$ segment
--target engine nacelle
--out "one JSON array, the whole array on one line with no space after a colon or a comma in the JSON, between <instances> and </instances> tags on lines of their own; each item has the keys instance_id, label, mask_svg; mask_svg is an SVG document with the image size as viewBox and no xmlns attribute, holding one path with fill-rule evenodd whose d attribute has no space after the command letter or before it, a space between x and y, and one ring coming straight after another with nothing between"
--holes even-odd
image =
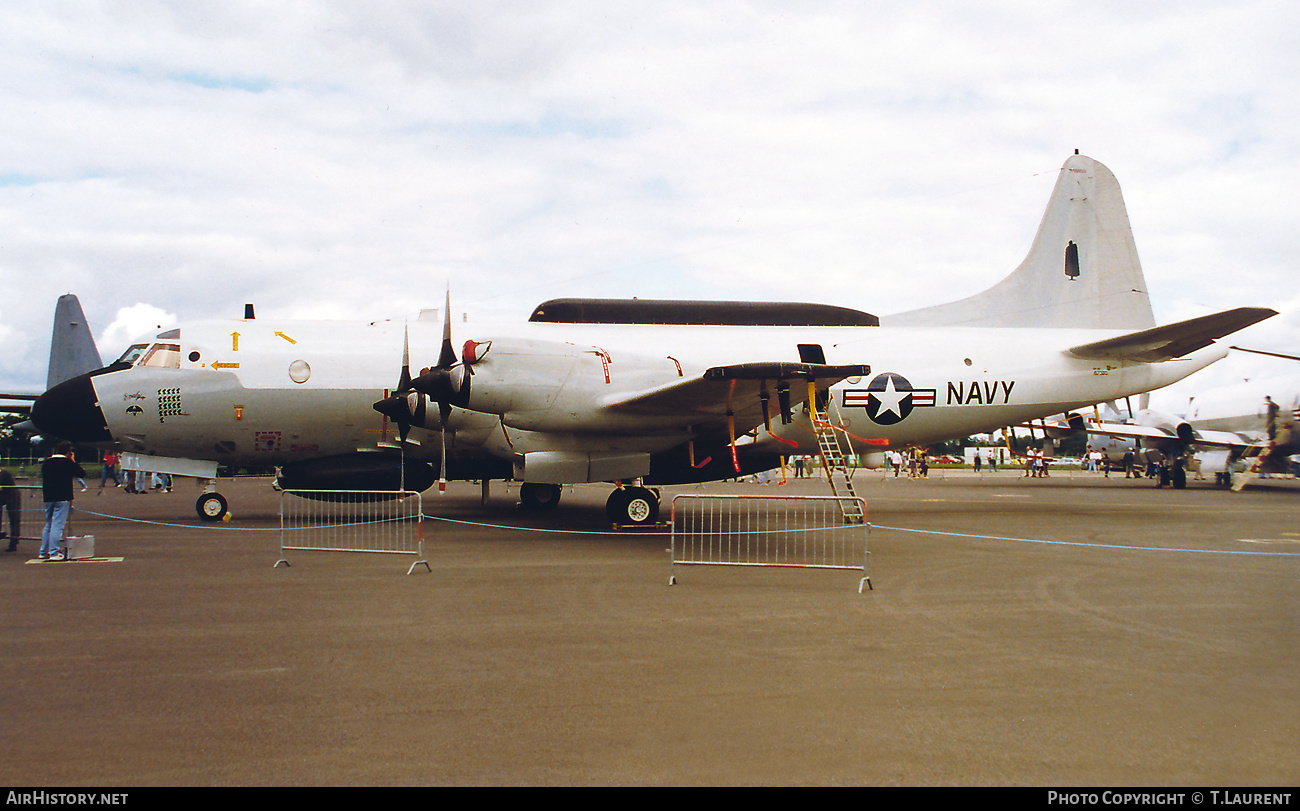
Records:
<instances>
[{"instance_id":1,"label":"engine nacelle","mask_svg":"<svg viewBox=\"0 0 1300 811\"><path fill-rule=\"evenodd\" d=\"M473 342L476 350L465 359L470 371L461 387L464 407L480 412L500 415L515 414L544 414L551 409L561 388L581 356L592 351L569 343L508 338Z\"/></svg>"},{"instance_id":2,"label":"engine nacelle","mask_svg":"<svg viewBox=\"0 0 1300 811\"><path fill-rule=\"evenodd\" d=\"M1160 429L1170 435L1168 439L1142 439L1143 448L1158 450L1167 455L1178 455L1184 452L1187 446L1195 440L1196 432L1188 422L1179 416L1152 410L1142 410L1135 417L1136 424Z\"/></svg>"}]
</instances>

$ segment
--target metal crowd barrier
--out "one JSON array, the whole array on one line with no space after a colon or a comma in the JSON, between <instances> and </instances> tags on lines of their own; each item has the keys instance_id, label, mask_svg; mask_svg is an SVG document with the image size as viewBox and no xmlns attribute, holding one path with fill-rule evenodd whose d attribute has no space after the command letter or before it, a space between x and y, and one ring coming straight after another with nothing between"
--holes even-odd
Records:
<instances>
[{"instance_id":1,"label":"metal crowd barrier","mask_svg":"<svg viewBox=\"0 0 1300 811\"><path fill-rule=\"evenodd\" d=\"M831 496L768 496L683 494L674 497L672 504L671 563L670 585L676 585L676 566L727 566L854 570L860 571L859 592L871 586L867 570L869 524L863 523L847 524L840 506L843 498ZM866 515L866 500L857 497L864 519Z\"/></svg>"},{"instance_id":2,"label":"metal crowd barrier","mask_svg":"<svg viewBox=\"0 0 1300 811\"><path fill-rule=\"evenodd\" d=\"M11 486L17 494L16 509L11 512L7 509L0 523L0 529L7 535L0 544L8 545L16 534L19 541L32 542L38 546L41 541L46 519L42 485L38 483L17 483ZM86 503L86 497L95 485L88 482L88 491L82 491L80 485L74 482L74 498L64 531L64 541L69 542L77 535L78 506ZM38 550L34 547L29 550L34 553ZM14 532L16 526L19 532Z\"/></svg>"},{"instance_id":3,"label":"metal crowd barrier","mask_svg":"<svg viewBox=\"0 0 1300 811\"><path fill-rule=\"evenodd\" d=\"M19 525L19 539L40 542L45 520L43 495L41 483L34 484L16 484L12 486L18 492L18 508L15 516L6 514L0 525L0 529L11 535L14 525ZM74 498L74 514L69 517L70 522L74 519L77 502ZM70 535L72 528L70 523L65 533ZM8 538L3 543L9 543ZM73 495L80 495L79 491Z\"/></svg>"},{"instance_id":4,"label":"metal crowd barrier","mask_svg":"<svg viewBox=\"0 0 1300 811\"><path fill-rule=\"evenodd\" d=\"M274 566L289 565L286 551L323 551L367 553L409 554L417 557L408 570L409 575L419 564L432 571L424 557L422 498L417 491L390 491L282 490L280 498L280 558Z\"/></svg>"}]
</instances>

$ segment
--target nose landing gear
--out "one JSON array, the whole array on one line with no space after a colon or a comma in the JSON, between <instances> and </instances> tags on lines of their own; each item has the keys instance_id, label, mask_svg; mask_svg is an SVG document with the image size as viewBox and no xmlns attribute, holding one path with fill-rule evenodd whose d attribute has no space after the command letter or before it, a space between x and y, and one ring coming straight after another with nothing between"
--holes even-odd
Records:
<instances>
[{"instance_id":1,"label":"nose landing gear","mask_svg":"<svg viewBox=\"0 0 1300 811\"><path fill-rule=\"evenodd\" d=\"M210 522L221 521L228 513L228 503L223 496L215 492L206 492L197 499L195 507L198 515L202 520Z\"/></svg>"}]
</instances>

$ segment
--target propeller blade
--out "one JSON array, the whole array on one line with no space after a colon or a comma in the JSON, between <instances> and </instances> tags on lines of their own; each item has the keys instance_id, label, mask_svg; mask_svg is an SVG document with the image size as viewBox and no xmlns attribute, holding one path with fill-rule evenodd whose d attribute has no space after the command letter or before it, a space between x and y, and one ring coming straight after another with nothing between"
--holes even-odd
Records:
<instances>
[{"instance_id":1,"label":"propeller blade","mask_svg":"<svg viewBox=\"0 0 1300 811\"><path fill-rule=\"evenodd\" d=\"M452 342L451 326L450 292L448 288L445 301L443 336L437 369L430 372L437 376L435 381L431 381L438 394L434 399L438 402L441 431L441 470L438 485L439 492L443 493L446 489L447 445L447 427L451 412L451 399L459 390L458 381L452 378L452 367L458 362Z\"/></svg>"},{"instance_id":2,"label":"propeller blade","mask_svg":"<svg viewBox=\"0 0 1300 811\"><path fill-rule=\"evenodd\" d=\"M448 289L446 296L444 315L443 336L441 349L437 367L443 369L450 369L457 361L451 337L451 326L450 293Z\"/></svg>"},{"instance_id":3,"label":"propeller blade","mask_svg":"<svg viewBox=\"0 0 1300 811\"><path fill-rule=\"evenodd\" d=\"M404 444L412 426L412 418L423 423L424 405L422 397L412 403L410 395L419 396L413 388L409 360L409 327L405 327L404 332L403 358L401 372L397 389L381 400L374 403L373 408L398 426L399 439Z\"/></svg>"},{"instance_id":4,"label":"propeller blade","mask_svg":"<svg viewBox=\"0 0 1300 811\"><path fill-rule=\"evenodd\" d=\"M402 368L397 391L403 393L410 388L411 381L409 355L409 325L404 327L404 334L403 357Z\"/></svg>"}]
</instances>

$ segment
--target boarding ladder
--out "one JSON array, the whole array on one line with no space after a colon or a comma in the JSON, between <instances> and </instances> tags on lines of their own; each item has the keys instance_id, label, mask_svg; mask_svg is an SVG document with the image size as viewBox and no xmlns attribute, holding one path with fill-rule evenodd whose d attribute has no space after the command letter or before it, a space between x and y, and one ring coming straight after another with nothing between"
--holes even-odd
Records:
<instances>
[{"instance_id":1,"label":"boarding ladder","mask_svg":"<svg viewBox=\"0 0 1300 811\"><path fill-rule=\"evenodd\" d=\"M813 429L817 436L824 469L833 493L837 500L846 524L865 524L863 501L856 494L852 484L852 470L847 463L847 459L853 452L847 436L829 421L829 414L819 416L815 404L815 398L810 384L809 413Z\"/></svg>"}]
</instances>

